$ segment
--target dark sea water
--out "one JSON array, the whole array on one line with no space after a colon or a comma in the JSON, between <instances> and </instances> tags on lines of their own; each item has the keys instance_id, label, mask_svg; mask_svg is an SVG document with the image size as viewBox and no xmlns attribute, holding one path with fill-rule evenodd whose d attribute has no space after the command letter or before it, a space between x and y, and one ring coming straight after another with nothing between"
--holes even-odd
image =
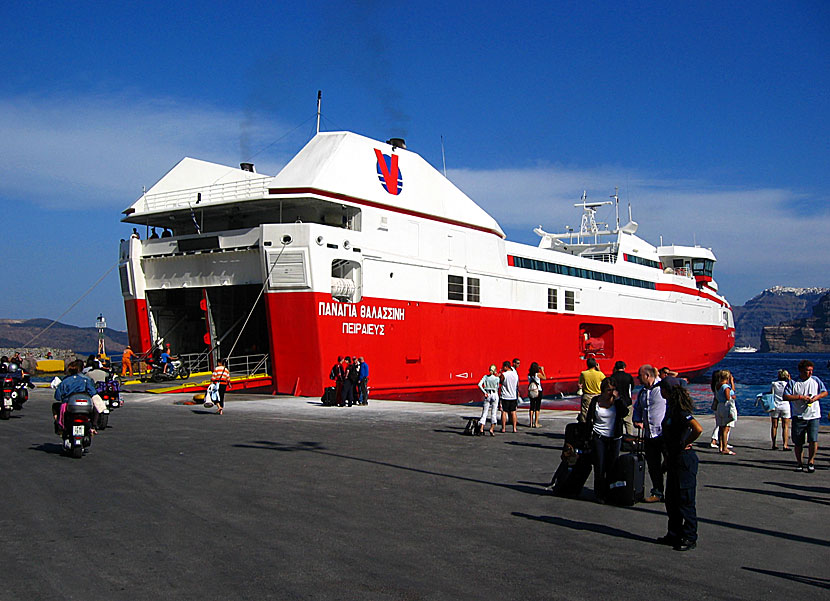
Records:
<instances>
[{"instance_id":1,"label":"dark sea water","mask_svg":"<svg viewBox=\"0 0 830 601\"><path fill-rule=\"evenodd\" d=\"M770 392L770 383L777 378L778 369L787 369L792 377L798 378L797 363L803 359L810 359L815 365L813 375L822 380L826 387L830 387L830 370L828 366L830 354L782 354L760 353L730 353L723 360L708 371L704 377L690 383L689 388L699 413L703 414L710 413L712 394L709 384L712 372L721 369L728 369L734 376L736 385L737 405L739 415L749 415L762 416L767 415L760 406L755 406L756 394ZM821 424L828 424L828 412L830 412L830 396L820 400L822 408Z\"/></svg>"}]
</instances>

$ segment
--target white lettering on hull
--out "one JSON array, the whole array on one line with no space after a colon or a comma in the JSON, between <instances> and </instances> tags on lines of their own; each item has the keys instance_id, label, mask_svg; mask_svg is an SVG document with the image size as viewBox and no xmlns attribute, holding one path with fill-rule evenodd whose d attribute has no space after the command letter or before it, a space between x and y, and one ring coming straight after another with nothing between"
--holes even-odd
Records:
<instances>
[{"instance_id":1,"label":"white lettering on hull","mask_svg":"<svg viewBox=\"0 0 830 601\"><path fill-rule=\"evenodd\" d=\"M357 318L378 321L405 321L405 309L398 307L377 306L369 305L320 301L318 305L318 315L325 317ZM385 336L385 324L343 321L341 328L342 333L347 334L374 335Z\"/></svg>"},{"instance_id":2,"label":"white lettering on hull","mask_svg":"<svg viewBox=\"0 0 830 601\"><path fill-rule=\"evenodd\" d=\"M405 309L398 307L375 306L369 305L359 305L359 317L363 319L369 319L391 321L405 321ZM326 302L321 300L318 304L318 315L323 316L358 317L358 305L348 303Z\"/></svg>"},{"instance_id":3,"label":"white lettering on hull","mask_svg":"<svg viewBox=\"0 0 830 601\"><path fill-rule=\"evenodd\" d=\"M342 325L342 332L346 334L378 335L383 337L385 334L385 328L384 324L369 324L349 322L344 322Z\"/></svg>"}]
</instances>

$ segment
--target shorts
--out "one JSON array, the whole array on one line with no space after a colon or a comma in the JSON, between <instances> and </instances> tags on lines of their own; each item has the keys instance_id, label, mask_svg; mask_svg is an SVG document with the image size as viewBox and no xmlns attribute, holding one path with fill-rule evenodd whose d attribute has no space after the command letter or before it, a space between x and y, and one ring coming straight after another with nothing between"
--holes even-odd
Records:
<instances>
[{"instance_id":1,"label":"shorts","mask_svg":"<svg viewBox=\"0 0 830 601\"><path fill-rule=\"evenodd\" d=\"M792 427L791 434L793 442L796 446L803 446L806 438L809 443L818 442L819 423L820 419L818 418L807 420L797 417L792 418Z\"/></svg>"},{"instance_id":2,"label":"shorts","mask_svg":"<svg viewBox=\"0 0 830 601\"><path fill-rule=\"evenodd\" d=\"M530 406L530 411L541 411L541 405L542 399L541 395L535 398L529 398Z\"/></svg>"},{"instance_id":3,"label":"shorts","mask_svg":"<svg viewBox=\"0 0 830 601\"><path fill-rule=\"evenodd\" d=\"M791 408L789 402L780 403L776 402L774 409L768 413L771 418L778 419L776 418L791 419Z\"/></svg>"},{"instance_id":4,"label":"shorts","mask_svg":"<svg viewBox=\"0 0 830 601\"><path fill-rule=\"evenodd\" d=\"M518 405L518 399L506 399L502 398L500 401L501 406L501 410L509 413L517 411Z\"/></svg>"}]
</instances>

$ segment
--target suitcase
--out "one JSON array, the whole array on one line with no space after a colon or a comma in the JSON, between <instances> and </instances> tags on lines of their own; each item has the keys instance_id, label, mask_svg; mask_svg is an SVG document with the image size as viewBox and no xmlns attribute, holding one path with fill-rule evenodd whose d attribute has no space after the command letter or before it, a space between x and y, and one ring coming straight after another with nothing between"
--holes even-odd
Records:
<instances>
[{"instance_id":1,"label":"suitcase","mask_svg":"<svg viewBox=\"0 0 830 601\"><path fill-rule=\"evenodd\" d=\"M627 453L619 456L610 473L606 501L614 505L629 506L644 500L645 474L645 463L643 455L639 453Z\"/></svg>"},{"instance_id":2,"label":"suitcase","mask_svg":"<svg viewBox=\"0 0 830 601\"><path fill-rule=\"evenodd\" d=\"M589 476L592 470L592 459L589 453L578 454L576 462L572 465L567 458L563 459L553 476L547 490L551 491L554 495L559 496L574 498L580 495Z\"/></svg>"},{"instance_id":3,"label":"suitcase","mask_svg":"<svg viewBox=\"0 0 830 601\"><path fill-rule=\"evenodd\" d=\"M336 405L336 400L335 387L327 387L324 389L324 393L321 398L322 404L325 406L332 406Z\"/></svg>"}]
</instances>

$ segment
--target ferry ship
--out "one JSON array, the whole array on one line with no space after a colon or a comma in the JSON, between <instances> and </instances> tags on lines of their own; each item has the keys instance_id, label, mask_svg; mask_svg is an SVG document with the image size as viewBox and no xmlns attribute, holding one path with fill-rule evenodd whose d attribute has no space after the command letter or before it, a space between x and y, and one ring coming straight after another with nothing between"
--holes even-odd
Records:
<instances>
[{"instance_id":1,"label":"ferry ship","mask_svg":"<svg viewBox=\"0 0 830 601\"><path fill-rule=\"evenodd\" d=\"M497 221L399 138L382 142L351 132L318 132L276 176L262 175L248 162L236 168L185 157L125 211L122 221L165 235L141 238L141 231L121 242L119 267L131 348L147 352L162 339L180 356L229 358L233 374L243 370L240 357L261 357L259 386L274 393L320 397L338 355L362 356L369 365L371 395L376 398L463 403L480 399L476 386L490 364L521 358L520 378L533 360L546 368L545 394L573 393L588 357L595 357L607 374L617 360L624 360L633 374L641 364L666 365L690 378L720 361L735 343L732 309L713 279L714 253L698 246L655 246L637 236L637 222L604 226L595 220L598 208L619 199L594 204L581 197L582 225L560 234L537 229L538 246L508 241Z\"/></svg>"}]
</instances>

